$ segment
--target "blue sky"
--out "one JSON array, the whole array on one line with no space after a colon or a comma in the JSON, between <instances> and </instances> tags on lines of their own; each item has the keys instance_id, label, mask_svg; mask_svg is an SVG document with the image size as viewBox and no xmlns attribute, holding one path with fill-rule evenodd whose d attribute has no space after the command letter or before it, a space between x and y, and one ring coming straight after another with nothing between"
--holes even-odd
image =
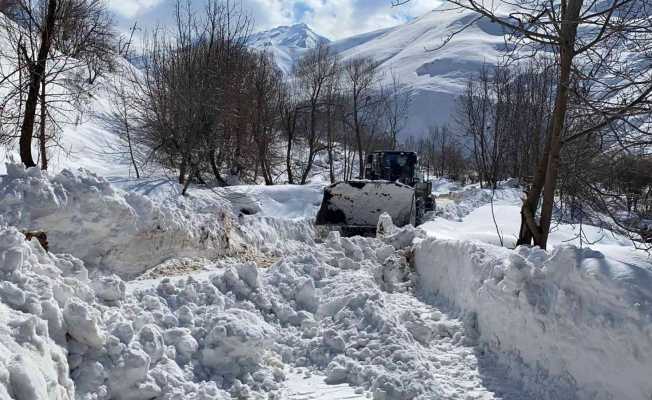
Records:
<instances>
[{"instance_id":1,"label":"blue sky","mask_svg":"<svg viewBox=\"0 0 652 400\"><path fill-rule=\"evenodd\" d=\"M399 24L435 8L439 2L435 0L413 0L405 6L391 7L392 0L303 0L299 1L281 0L240 0L253 17L256 31L272 28L281 25L287 25L300 22L306 23L319 33L331 39L339 39L353 35ZM141 27L150 28L160 24L165 25L170 23L175 0L108 0L109 7L114 13L121 30L126 31L136 20ZM191 0L198 5L206 0Z\"/></svg>"}]
</instances>

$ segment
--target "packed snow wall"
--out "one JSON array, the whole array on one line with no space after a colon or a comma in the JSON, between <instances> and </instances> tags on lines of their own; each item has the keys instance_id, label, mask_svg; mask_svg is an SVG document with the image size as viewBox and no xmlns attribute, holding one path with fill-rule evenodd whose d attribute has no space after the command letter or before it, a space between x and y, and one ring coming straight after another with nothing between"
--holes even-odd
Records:
<instances>
[{"instance_id":1,"label":"packed snow wall","mask_svg":"<svg viewBox=\"0 0 652 400\"><path fill-rule=\"evenodd\" d=\"M509 373L539 397L553 399L639 400L652 398L652 271L614 261L595 251L562 245L551 252L521 247L511 250L472 242L429 238L416 245L415 260L420 288L426 296L436 296L445 299L466 317L468 329L475 330L466 337L476 337L480 347L492 352Z\"/></svg>"},{"instance_id":2,"label":"packed snow wall","mask_svg":"<svg viewBox=\"0 0 652 400\"><path fill-rule=\"evenodd\" d=\"M26 169L20 165L7 164L7 175L0 179L0 212L6 224L26 229L47 231L52 251L72 253L84 260L89 267L104 267L123 276L134 276L172 256L207 256L237 251L239 244L232 233L233 224L224 204L215 204L210 211L194 209L192 202L181 199L175 207L157 204L143 195L114 189L108 181L87 171L75 171L65 170L51 178L36 168Z\"/></svg>"},{"instance_id":3,"label":"packed snow wall","mask_svg":"<svg viewBox=\"0 0 652 400\"><path fill-rule=\"evenodd\" d=\"M7 175L0 177L0 223L26 230L46 231L52 252L70 253L82 259L91 270L101 269L108 273L115 273L124 278L132 278L172 257L201 257L212 258L250 252L274 250L280 252L301 242L313 243L314 231L312 225L302 220L287 220L255 216L237 215L230 201L211 192L198 190L185 197L178 194L168 193L161 189L150 197L136 192L117 189L107 180L85 170L74 171L64 170L59 174L50 176L36 168L25 169L22 165L7 164Z\"/></svg>"}]
</instances>

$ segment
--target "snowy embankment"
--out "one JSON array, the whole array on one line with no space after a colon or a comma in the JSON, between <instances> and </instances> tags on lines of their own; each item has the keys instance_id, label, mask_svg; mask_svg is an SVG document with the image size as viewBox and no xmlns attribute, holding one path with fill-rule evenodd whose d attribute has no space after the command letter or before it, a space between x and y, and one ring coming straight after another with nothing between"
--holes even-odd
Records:
<instances>
[{"instance_id":1,"label":"snowy embankment","mask_svg":"<svg viewBox=\"0 0 652 400\"><path fill-rule=\"evenodd\" d=\"M52 178L35 168L25 170L21 165L7 164L7 175L0 177L0 222L21 229L46 231L52 251L59 253L70 253L82 259L90 269L132 278L170 258L191 257L213 258L221 256L273 250L279 252L295 245L295 241L312 243L313 233L312 226L304 221L296 221L265 216L246 216L227 196L207 190L196 190L186 197L180 196L178 186L162 180L155 183L140 181L128 191L120 190L103 178L83 170L73 172L67 169ZM245 200L249 198L246 193L240 193L239 198Z\"/></svg>"},{"instance_id":2,"label":"snowy embankment","mask_svg":"<svg viewBox=\"0 0 652 400\"><path fill-rule=\"evenodd\" d=\"M415 259L420 289L426 295L443 299L464 315L467 331L475 331L479 346L495 356L500 364L508 366L510 375L539 397L550 399L646 399L652 396L652 272L635 249L604 233L606 244L596 244L605 254L590 249L560 244L572 237L575 227L560 225L552 237L556 247L550 252L520 247L513 251L483 242L498 243L489 205L481 206L470 213L468 203L481 203L486 195L476 191L472 198L461 201L461 205L447 205L447 211L459 209L450 216L467 216L457 221L441 219L423 226L431 237L416 245ZM518 205L512 201L510 193L500 193L496 209L500 230L510 232L518 228ZM517 215L511 222L505 217L509 215Z\"/></svg>"}]
</instances>

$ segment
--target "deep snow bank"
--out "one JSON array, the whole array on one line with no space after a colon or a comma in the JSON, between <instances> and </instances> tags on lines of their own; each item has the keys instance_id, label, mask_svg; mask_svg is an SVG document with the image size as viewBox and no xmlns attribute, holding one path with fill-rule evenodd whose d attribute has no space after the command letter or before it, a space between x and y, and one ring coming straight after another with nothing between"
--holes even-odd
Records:
<instances>
[{"instance_id":1,"label":"deep snow bank","mask_svg":"<svg viewBox=\"0 0 652 400\"><path fill-rule=\"evenodd\" d=\"M236 235L232 234L233 223L225 205L217 203L209 210L198 210L191 202L180 198L177 207L159 205L144 196L114 189L108 181L85 170L74 172L66 170L51 178L36 168L25 170L22 166L7 164L7 173L0 185L0 213L4 218L4 223L21 228L47 231L52 251L71 253L80 258L90 267L104 267L123 276L134 275L173 256L212 256L238 250L239 246Z\"/></svg>"},{"instance_id":2,"label":"deep snow bank","mask_svg":"<svg viewBox=\"0 0 652 400\"><path fill-rule=\"evenodd\" d=\"M91 268L100 268L124 277L132 277L172 257L202 257L211 258L238 253L272 249L280 251L293 245L294 241L313 243L314 230L307 222L265 217L242 215L237 216L229 199L205 190L196 190L186 197L180 196L178 191L159 189L155 191L150 188L147 195L134 191L125 191L115 188L110 182L85 170L74 171L66 170L51 178L36 168L25 169L20 165L7 164L7 175L0 178L0 222L23 229L46 230L52 251L70 253L80 258ZM167 188L171 186L167 183L158 185Z\"/></svg>"},{"instance_id":3,"label":"deep snow bank","mask_svg":"<svg viewBox=\"0 0 652 400\"><path fill-rule=\"evenodd\" d=\"M127 298L125 284L116 276L107 276L91 282L82 261L71 256L46 254L38 244L25 241L23 235L13 228L0 227L0 350L0 397L20 400L43 399L63 400L82 399L88 400L174 398L209 399L217 400L248 397L247 390L273 390L280 376L273 377L271 368L245 386L233 383L236 377L246 376L259 370L263 355L269 349L274 328L264 322L259 314L237 307L211 283L200 283L190 278L173 283L164 281L150 293ZM221 277L216 277L215 284L221 284ZM230 387L230 394L225 391L221 387Z\"/></svg>"},{"instance_id":4,"label":"deep snow bank","mask_svg":"<svg viewBox=\"0 0 652 400\"><path fill-rule=\"evenodd\" d=\"M652 397L652 274L649 270L613 261L594 251L567 246L558 247L550 254L538 249L519 248L514 251L473 242L430 238L416 245L415 259L420 287L426 294L442 296L463 312L470 326L475 325L479 342L498 357L504 365L509 365L511 374L540 397L558 400L563 398L640 400Z\"/></svg>"},{"instance_id":5,"label":"deep snow bank","mask_svg":"<svg viewBox=\"0 0 652 400\"><path fill-rule=\"evenodd\" d=\"M94 344L103 339L98 332L94 316L83 303L93 298L92 292L84 282L87 272L80 261L68 256L58 257L46 254L39 245L25 242L24 236L14 229L0 228L0 398L31 399L51 399L64 400L73 399L75 392L73 383L69 376L69 366L65 349L62 345L69 339Z\"/></svg>"}]
</instances>

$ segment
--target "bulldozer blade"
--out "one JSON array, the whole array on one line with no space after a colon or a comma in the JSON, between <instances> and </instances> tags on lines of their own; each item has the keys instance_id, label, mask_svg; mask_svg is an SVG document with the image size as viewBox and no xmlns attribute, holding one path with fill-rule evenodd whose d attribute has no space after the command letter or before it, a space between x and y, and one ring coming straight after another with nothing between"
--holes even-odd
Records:
<instances>
[{"instance_id":1,"label":"bulldozer blade","mask_svg":"<svg viewBox=\"0 0 652 400\"><path fill-rule=\"evenodd\" d=\"M333 225L347 227L361 227L375 228L382 213L387 212L397 226L403 226L414 223L416 213L415 206L415 193L414 188L397 182L381 181L351 181L336 183L325 188L323 200L316 221L316 225Z\"/></svg>"}]
</instances>

